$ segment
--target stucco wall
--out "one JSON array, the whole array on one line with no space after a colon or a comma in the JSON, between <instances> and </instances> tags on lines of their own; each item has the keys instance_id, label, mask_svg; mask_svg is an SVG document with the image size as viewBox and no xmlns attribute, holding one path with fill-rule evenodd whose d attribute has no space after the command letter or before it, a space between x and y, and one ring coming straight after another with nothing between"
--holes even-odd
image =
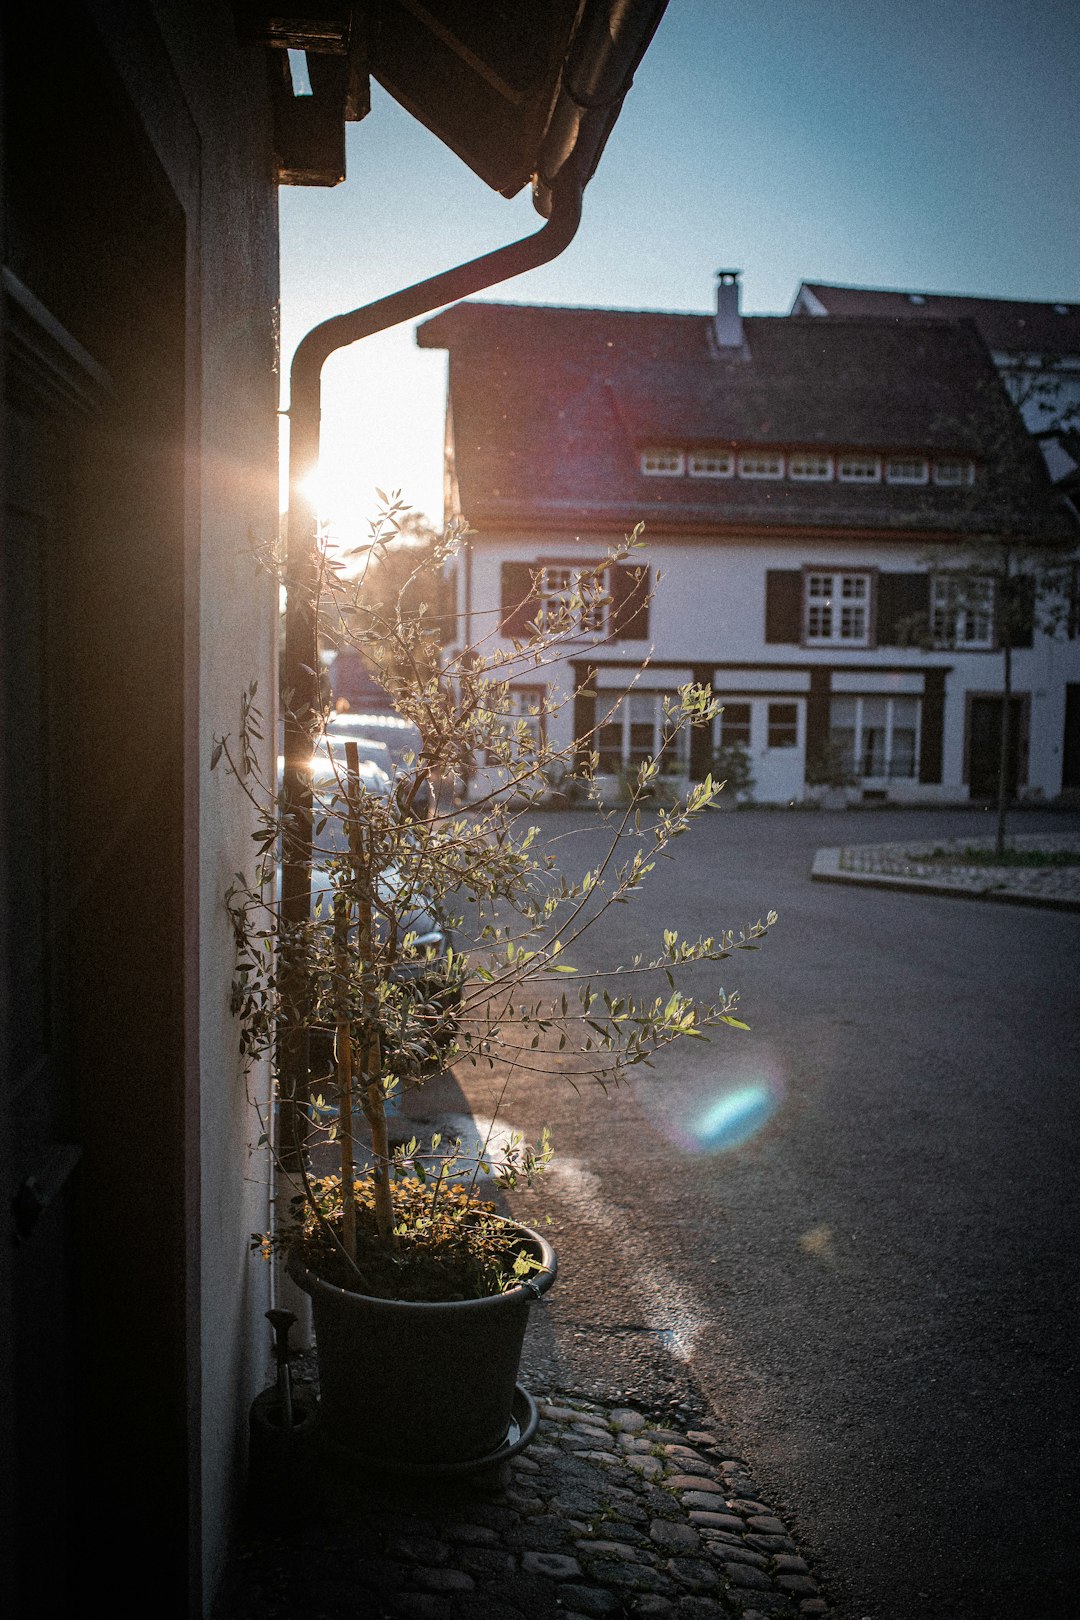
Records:
<instances>
[{"instance_id":1,"label":"stucco wall","mask_svg":"<svg viewBox=\"0 0 1080 1620\"><path fill-rule=\"evenodd\" d=\"M690 679L692 666L709 665L716 694L753 703L755 797L769 803L804 797L806 682L794 680L796 672L823 665L835 671L890 671L898 693L909 688L911 677L932 668L946 669L942 782L890 781L889 796L912 801L965 799L965 730L970 696L1001 691L1003 657L997 651L955 649L927 652L918 647L810 647L765 641L766 574L770 570L796 570L808 565L886 571L923 570L928 546L915 541L894 545L811 536L768 542L751 538L653 539L637 557L652 569L655 591L649 620L650 642L618 641L596 646L594 638L583 638L568 649L568 660L551 676L565 699L572 693L571 660L588 660L592 651L605 664L601 684L612 690L620 683L611 665L625 666L628 682L648 657L655 667L637 686L651 689ZM1065 682L1080 679L1080 642L1037 635L1032 648L1013 653L1013 688L1030 700L1026 792L1052 797L1060 791ZM471 570L459 569L459 609L464 615L467 573L471 572L474 634L488 633L499 605L502 561L585 561L598 558L623 536L537 534L483 535L473 543ZM765 743L768 699L760 692L765 683L775 699L789 691L798 711L798 743L794 749L770 750ZM552 737L568 744L572 730L572 705L568 700L552 727ZM888 691L872 674L863 684L870 690Z\"/></svg>"}]
</instances>

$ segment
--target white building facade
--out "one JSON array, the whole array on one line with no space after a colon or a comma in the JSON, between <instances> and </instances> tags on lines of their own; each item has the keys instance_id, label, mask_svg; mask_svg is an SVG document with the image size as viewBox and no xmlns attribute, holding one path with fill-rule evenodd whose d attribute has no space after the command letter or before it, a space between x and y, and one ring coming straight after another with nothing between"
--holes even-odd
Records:
<instances>
[{"instance_id":1,"label":"white building facade","mask_svg":"<svg viewBox=\"0 0 1080 1620\"><path fill-rule=\"evenodd\" d=\"M608 577L607 601L588 611L561 664L514 683L520 711L542 710L553 741L598 751L602 776L629 771L663 745L665 702L688 681L708 685L723 704L711 736L696 730L667 751L663 765L676 778L701 779L730 744L745 751L755 801L782 804L820 797L832 779L849 797L900 802L990 800L996 791L1003 665L990 602L948 572L947 559L989 529L995 473L984 452L1011 411L978 335L966 324L739 317L736 276L724 273L716 317L463 305L426 324L419 341L451 350L447 467L451 505L476 528L457 573L460 638L510 650L529 620L556 604L641 520L645 546ZM1018 797L1052 800L1080 780L1080 640L1043 634L1031 623L1012 638L1013 780ZM1060 508L1039 465L1035 525L1065 556L1073 546L1070 513ZM988 436L972 400L998 416ZM1016 456L1032 453L1017 416Z\"/></svg>"}]
</instances>

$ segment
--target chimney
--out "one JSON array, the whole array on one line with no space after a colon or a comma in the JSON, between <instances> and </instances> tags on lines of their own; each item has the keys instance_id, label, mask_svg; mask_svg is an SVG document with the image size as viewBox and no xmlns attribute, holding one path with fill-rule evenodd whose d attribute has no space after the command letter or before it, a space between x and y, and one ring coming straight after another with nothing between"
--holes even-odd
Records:
<instances>
[{"instance_id":1,"label":"chimney","mask_svg":"<svg viewBox=\"0 0 1080 1620\"><path fill-rule=\"evenodd\" d=\"M714 320L714 332L717 349L723 354L733 355L744 350L744 337L740 306L739 270L718 270L717 274L716 301L716 314Z\"/></svg>"}]
</instances>

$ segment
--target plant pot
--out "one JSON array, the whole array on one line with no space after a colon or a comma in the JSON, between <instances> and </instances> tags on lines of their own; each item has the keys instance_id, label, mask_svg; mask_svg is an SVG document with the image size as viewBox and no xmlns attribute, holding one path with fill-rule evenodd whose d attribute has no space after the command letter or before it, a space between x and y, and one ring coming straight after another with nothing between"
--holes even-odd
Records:
<instances>
[{"instance_id":1,"label":"plant pot","mask_svg":"<svg viewBox=\"0 0 1080 1620\"><path fill-rule=\"evenodd\" d=\"M510 1222L545 1269L503 1294L479 1299L431 1303L388 1300L346 1290L317 1277L294 1249L287 1265L293 1280L311 1296L319 1367L322 1428L326 1442L374 1465L433 1471L489 1462L504 1445L514 1417L516 1382L530 1305L555 1281L556 1259L552 1247L534 1230Z\"/></svg>"}]
</instances>

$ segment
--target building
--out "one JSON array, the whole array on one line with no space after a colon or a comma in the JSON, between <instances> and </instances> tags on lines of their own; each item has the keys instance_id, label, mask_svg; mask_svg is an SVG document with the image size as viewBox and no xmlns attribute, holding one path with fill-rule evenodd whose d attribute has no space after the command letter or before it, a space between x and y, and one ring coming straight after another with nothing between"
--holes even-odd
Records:
<instances>
[{"instance_id":1,"label":"building","mask_svg":"<svg viewBox=\"0 0 1080 1620\"><path fill-rule=\"evenodd\" d=\"M833 316L870 316L897 321L913 319L970 320L975 324L1012 396L1020 406L1028 428L1040 441L1052 480L1068 484L1074 504L1080 468L1080 304L977 297L842 286L816 282L801 283L790 311L794 315Z\"/></svg>"},{"instance_id":2,"label":"building","mask_svg":"<svg viewBox=\"0 0 1080 1620\"><path fill-rule=\"evenodd\" d=\"M712 739L697 733L666 766L677 776L703 777L714 749L735 742L749 750L757 800L782 803L802 800L839 754L862 797L926 803L990 797L995 781L1002 671L986 606L959 600L955 583L927 560L994 528L1004 480L1021 467L1033 490L1031 519L1061 547L1071 545L1071 521L1051 496L1049 481L972 323L936 320L740 316L737 273L722 272L712 316L466 303L419 327L419 344L449 350L448 501L476 530L457 571L459 622L468 641L498 630L504 648L546 604L565 600L581 570L644 521L643 571L656 596L644 602L641 574L612 574L607 603L592 611L546 692L524 683L517 699L524 712L543 694L562 702L550 723L563 743L590 736L605 775L632 767L660 746L666 696L689 680L707 683L725 705ZM1014 657L1020 793L1054 798L1080 760L1065 757L1067 673L1077 665L1077 643L1034 634L1030 624Z\"/></svg>"},{"instance_id":3,"label":"building","mask_svg":"<svg viewBox=\"0 0 1080 1620\"><path fill-rule=\"evenodd\" d=\"M278 353L277 185L336 185L345 175L345 122L364 118L372 74L491 186L511 195L530 182L541 214L567 194L578 207L665 0L555 0L520 17L503 6L395 3L268 6L241 0L61 1L53 7L9 6L3 11L2 292L3 419L0 682L0 1048L3 1076L0 1187L7 1225L0 1251L0 1586L15 1613L61 1614L97 1591L114 1611L190 1616L208 1612L244 1484L248 1405L266 1378L273 1271L250 1257L250 1235L270 1224L270 1167L260 1150L270 1076L243 1074L230 1002L235 946L223 895L235 872L250 869L256 819L236 783L209 768L215 736L238 731L242 696L257 682L266 773L274 779L278 593L248 545L277 537ZM309 364L307 404L317 432L319 367Z\"/></svg>"}]
</instances>

